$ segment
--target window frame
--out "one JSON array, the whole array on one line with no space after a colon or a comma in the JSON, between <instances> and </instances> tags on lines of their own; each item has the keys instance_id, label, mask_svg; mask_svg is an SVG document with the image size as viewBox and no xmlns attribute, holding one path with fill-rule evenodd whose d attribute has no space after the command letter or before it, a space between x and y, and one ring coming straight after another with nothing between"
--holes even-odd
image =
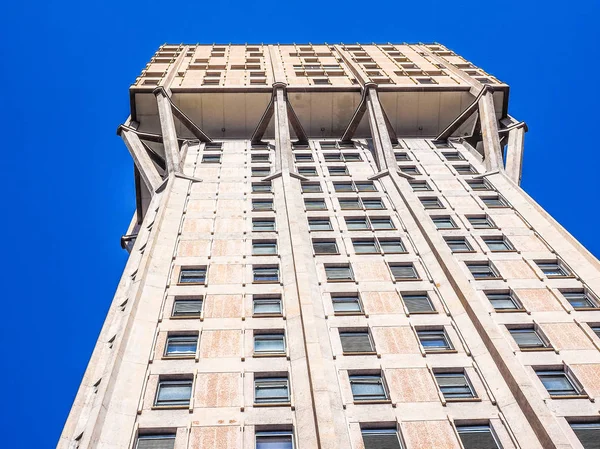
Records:
<instances>
[{"instance_id":1,"label":"window frame","mask_svg":"<svg viewBox=\"0 0 600 449\"><path fill-rule=\"evenodd\" d=\"M324 268L327 282L354 282L355 280L354 274L353 272L351 263L336 264L330 263L332 264L324 264ZM343 268L348 270L349 277L339 278L341 277L330 278L329 276L328 269L335 269L339 269Z\"/></svg>"},{"instance_id":2,"label":"window frame","mask_svg":"<svg viewBox=\"0 0 600 449\"><path fill-rule=\"evenodd\" d=\"M153 404L153 408L189 408L194 393L193 388L193 379L159 379L157 385ZM178 385L185 386L189 385L190 394L187 400L183 399L176 400L162 401L160 399L161 392L163 391L164 387L176 386Z\"/></svg>"},{"instance_id":3,"label":"window frame","mask_svg":"<svg viewBox=\"0 0 600 449\"><path fill-rule=\"evenodd\" d=\"M533 367L534 371L540 381L552 399L586 398L587 396L583 387L579 382L571 371L566 365L560 368L550 367ZM567 389L549 389L547 385L544 381L544 377L553 377L561 377L573 388Z\"/></svg>"},{"instance_id":4,"label":"window frame","mask_svg":"<svg viewBox=\"0 0 600 449\"><path fill-rule=\"evenodd\" d=\"M164 346L163 357L171 359L195 358L198 350L199 344L199 334L184 334L172 332L168 332L166 337ZM170 344L177 341L182 342L193 342L195 344L195 348L193 352L189 352L175 353L169 352Z\"/></svg>"},{"instance_id":5,"label":"window frame","mask_svg":"<svg viewBox=\"0 0 600 449\"><path fill-rule=\"evenodd\" d=\"M291 403L291 391L289 377L289 375L272 377L263 376L257 377L255 373L253 385L253 406L289 406ZM258 400L257 396L257 392L261 384L265 384L265 388L282 388L281 385L284 385L284 389L287 391L287 395L284 400L278 400L279 398L283 398L283 396L274 396L264 400ZM273 385L268 386L269 384Z\"/></svg>"},{"instance_id":6,"label":"window frame","mask_svg":"<svg viewBox=\"0 0 600 449\"><path fill-rule=\"evenodd\" d=\"M253 295L252 300L252 317L256 318L261 317L279 317L283 316L283 301L281 295L272 296L270 295ZM258 303L278 303L279 307L278 306L279 312L257 312L256 307Z\"/></svg>"},{"instance_id":7,"label":"window frame","mask_svg":"<svg viewBox=\"0 0 600 449\"><path fill-rule=\"evenodd\" d=\"M332 306L333 311L335 316L342 315L364 315L364 310L360 294L358 292L350 293L342 293L336 292L330 294ZM354 303L358 306L358 310L336 310L336 304L354 304Z\"/></svg>"},{"instance_id":8,"label":"window frame","mask_svg":"<svg viewBox=\"0 0 600 449\"><path fill-rule=\"evenodd\" d=\"M389 391L386 384L383 372L376 374L363 374L357 373L351 374L349 371L348 376L354 403L385 403L390 402L390 398ZM353 386L357 384L360 385L362 384L367 385L380 385L382 393L377 395L375 394L361 394L358 398Z\"/></svg>"},{"instance_id":9,"label":"window frame","mask_svg":"<svg viewBox=\"0 0 600 449\"><path fill-rule=\"evenodd\" d=\"M337 242L338 241L334 238L332 239L312 239L311 241L314 255L336 255L340 254L339 248ZM335 248L335 252L329 252L317 251L315 244L333 244Z\"/></svg>"},{"instance_id":10,"label":"window frame","mask_svg":"<svg viewBox=\"0 0 600 449\"><path fill-rule=\"evenodd\" d=\"M343 355L347 356L350 355L377 355L375 344L369 328L338 328L338 332ZM353 336L359 336L359 335L367 339L370 347L370 351L346 351L344 348L344 337Z\"/></svg>"},{"instance_id":11,"label":"window frame","mask_svg":"<svg viewBox=\"0 0 600 449\"><path fill-rule=\"evenodd\" d=\"M387 264L393 280L395 282L418 281L422 279L413 262L388 262ZM398 278L394 273L394 267L411 267L415 276L413 277L404 277Z\"/></svg>"},{"instance_id":12,"label":"window frame","mask_svg":"<svg viewBox=\"0 0 600 449\"><path fill-rule=\"evenodd\" d=\"M253 357L262 357L285 356L287 352L287 344L286 340L285 331L272 329L267 330L258 332L255 329L253 336ZM257 350L257 341L264 341L276 341L281 342L281 350Z\"/></svg>"},{"instance_id":13,"label":"window frame","mask_svg":"<svg viewBox=\"0 0 600 449\"><path fill-rule=\"evenodd\" d=\"M202 295L197 297L175 297L173 301L173 305L171 310L171 314L170 318L181 319L196 318L200 318L202 315L204 303L204 299ZM176 311L178 303L182 303L185 302L199 302L199 313L182 313Z\"/></svg>"},{"instance_id":14,"label":"window frame","mask_svg":"<svg viewBox=\"0 0 600 449\"><path fill-rule=\"evenodd\" d=\"M252 275L253 283L258 283L262 284L267 283L280 283L281 277L279 265L252 265ZM276 273L276 278L273 275L269 276L265 274L262 275L257 278L257 271L260 272L267 273L270 269L272 272ZM267 279L267 277L274 278L274 279Z\"/></svg>"},{"instance_id":15,"label":"window frame","mask_svg":"<svg viewBox=\"0 0 600 449\"><path fill-rule=\"evenodd\" d=\"M252 232L276 232L276 221L274 217L262 217L264 218L254 217L256 218L252 218ZM258 230L254 223L272 223L272 230L271 228L267 229L259 229Z\"/></svg>"},{"instance_id":16,"label":"window frame","mask_svg":"<svg viewBox=\"0 0 600 449\"><path fill-rule=\"evenodd\" d=\"M445 401L450 402L478 401L480 400L473 386L465 369L460 370L454 370L446 371L434 370L433 372L436 383ZM454 387L446 385L442 386L438 379L446 377L462 377L464 380L463 393L448 393L448 396L444 389L450 389Z\"/></svg>"},{"instance_id":17,"label":"window frame","mask_svg":"<svg viewBox=\"0 0 600 449\"><path fill-rule=\"evenodd\" d=\"M446 331L445 327L433 327L429 328L417 328L415 329L420 345L423 349L426 354L433 353L453 353L457 352L452 343ZM442 340L446 343L443 347L439 346L427 346L423 344L422 336L433 336L437 334L437 339ZM436 338L430 338L432 341Z\"/></svg>"},{"instance_id":18,"label":"window frame","mask_svg":"<svg viewBox=\"0 0 600 449\"><path fill-rule=\"evenodd\" d=\"M252 239L252 256L265 256L278 255L278 249L277 240L262 240ZM274 252L257 253L255 250L257 247L272 248Z\"/></svg>"},{"instance_id":19,"label":"window frame","mask_svg":"<svg viewBox=\"0 0 600 449\"><path fill-rule=\"evenodd\" d=\"M474 260L472 261L465 261L466 266L474 280L478 281L483 280L483 281L490 280L501 280L503 279L497 269L494 265L490 260L484 261L480 261ZM486 266L489 268L489 275L481 276L485 273L481 272L473 272L472 267L483 267Z\"/></svg>"}]
</instances>

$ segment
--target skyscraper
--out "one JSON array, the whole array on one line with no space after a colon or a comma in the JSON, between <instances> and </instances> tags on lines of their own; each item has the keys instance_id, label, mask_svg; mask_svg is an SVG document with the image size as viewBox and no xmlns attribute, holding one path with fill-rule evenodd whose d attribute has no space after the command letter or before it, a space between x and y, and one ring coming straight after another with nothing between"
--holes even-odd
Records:
<instances>
[{"instance_id":1,"label":"skyscraper","mask_svg":"<svg viewBox=\"0 0 600 449\"><path fill-rule=\"evenodd\" d=\"M475 449L600 448L600 299L600 263L519 187L525 125L508 114L509 87L440 44L324 45L163 45L130 89L131 115L118 131L134 160L137 209L121 245L131 254L59 443L59 448L146 449Z\"/></svg>"}]
</instances>

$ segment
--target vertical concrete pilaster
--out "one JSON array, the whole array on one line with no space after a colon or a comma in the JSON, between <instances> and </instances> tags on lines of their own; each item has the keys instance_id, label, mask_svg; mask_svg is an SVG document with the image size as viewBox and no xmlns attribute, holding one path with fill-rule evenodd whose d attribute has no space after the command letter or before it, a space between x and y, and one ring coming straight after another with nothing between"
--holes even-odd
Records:
<instances>
[{"instance_id":1,"label":"vertical concrete pilaster","mask_svg":"<svg viewBox=\"0 0 600 449\"><path fill-rule=\"evenodd\" d=\"M167 169L168 173L180 172L181 168L181 159L179 151L179 147L177 137L171 105L164 90L159 88L154 91L156 98L162 133Z\"/></svg>"},{"instance_id":2,"label":"vertical concrete pilaster","mask_svg":"<svg viewBox=\"0 0 600 449\"><path fill-rule=\"evenodd\" d=\"M509 131L506 160L506 173L516 184L520 184L521 180L523 155L524 146L525 128L524 126L520 126Z\"/></svg>"},{"instance_id":3,"label":"vertical concrete pilaster","mask_svg":"<svg viewBox=\"0 0 600 449\"><path fill-rule=\"evenodd\" d=\"M497 121L495 113L493 95L491 91L487 91L481 98L478 106L482 132L484 152L484 163L488 171L499 170L503 170L504 166L503 164L502 151L499 138Z\"/></svg>"}]
</instances>

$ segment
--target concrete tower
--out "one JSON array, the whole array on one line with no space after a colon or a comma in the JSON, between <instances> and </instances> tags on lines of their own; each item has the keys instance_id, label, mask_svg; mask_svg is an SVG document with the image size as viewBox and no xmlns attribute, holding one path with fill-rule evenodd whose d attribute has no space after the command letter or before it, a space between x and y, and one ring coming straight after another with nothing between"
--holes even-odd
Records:
<instances>
[{"instance_id":1,"label":"concrete tower","mask_svg":"<svg viewBox=\"0 0 600 449\"><path fill-rule=\"evenodd\" d=\"M535 449L600 448L600 302L600 263L519 187L525 125L508 114L509 87L441 45L163 45L130 89L131 115L118 131L134 161L137 209L122 244L131 254L58 446L65 449Z\"/></svg>"}]
</instances>

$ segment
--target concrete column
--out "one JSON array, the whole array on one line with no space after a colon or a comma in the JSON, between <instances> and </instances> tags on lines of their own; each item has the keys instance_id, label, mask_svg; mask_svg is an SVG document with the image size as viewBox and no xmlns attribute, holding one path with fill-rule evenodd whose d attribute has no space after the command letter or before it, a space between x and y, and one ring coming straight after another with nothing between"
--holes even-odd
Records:
<instances>
[{"instance_id":1,"label":"concrete column","mask_svg":"<svg viewBox=\"0 0 600 449\"><path fill-rule=\"evenodd\" d=\"M144 183L151 194L155 192L158 187L162 182L162 180L151 159L138 136L134 132L123 129L119 132L134 161L135 166L137 167Z\"/></svg>"},{"instance_id":2,"label":"concrete column","mask_svg":"<svg viewBox=\"0 0 600 449\"><path fill-rule=\"evenodd\" d=\"M523 153L524 147L525 125L514 128L509 131L508 138L506 165L506 173L515 183L520 184L521 180Z\"/></svg>"},{"instance_id":3,"label":"concrete column","mask_svg":"<svg viewBox=\"0 0 600 449\"><path fill-rule=\"evenodd\" d=\"M498 132L498 128L494 105L493 96L492 92L488 91L482 95L478 105L481 123L484 151L484 163L488 171L499 170L503 170L503 165L502 150L500 143Z\"/></svg>"},{"instance_id":4,"label":"concrete column","mask_svg":"<svg viewBox=\"0 0 600 449\"><path fill-rule=\"evenodd\" d=\"M179 147L177 137L171 105L166 93L163 89L159 88L154 91L156 97L159 117L162 132L166 164L167 162L167 173L181 172L181 159L179 151Z\"/></svg>"}]
</instances>

